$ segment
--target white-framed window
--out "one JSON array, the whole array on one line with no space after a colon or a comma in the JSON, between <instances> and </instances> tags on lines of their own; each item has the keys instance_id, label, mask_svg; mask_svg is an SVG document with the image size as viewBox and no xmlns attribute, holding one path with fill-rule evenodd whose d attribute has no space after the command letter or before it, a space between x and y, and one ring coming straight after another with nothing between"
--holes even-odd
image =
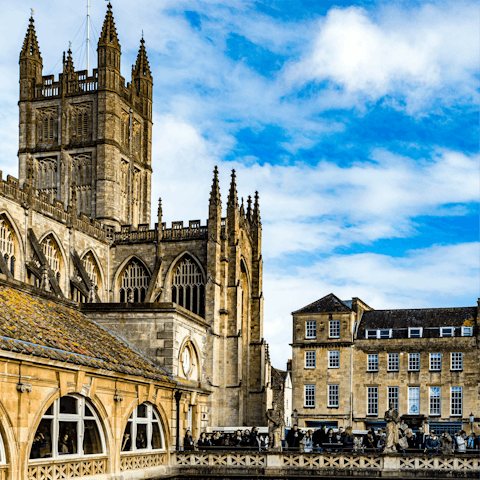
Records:
<instances>
[{"instance_id":1,"label":"white-framed window","mask_svg":"<svg viewBox=\"0 0 480 480\"><path fill-rule=\"evenodd\" d=\"M440 327L440 337L454 337L455 335L455 331L454 327Z\"/></svg>"},{"instance_id":2,"label":"white-framed window","mask_svg":"<svg viewBox=\"0 0 480 480\"><path fill-rule=\"evenodd\" d=\"M420 387L409 387L408 390L408 413L414 415L418 415L420 411Z\"/></svg>"},{"instance_id":3,"label":"white-framed window","mask_svg":"<svg viewBox=\"0 0 480 480\"><path fill-rule=\"evenodd\" d=\"M103 432L97 414L84 397L68 395L54 401L43 415L35 435L30 453L30 459L40 459L45 458L52 459L91 456L104 454L106 450Z\"/></svg>"},{"instance_id":4,"label":"white-framed window","mask_svg":"<svg viewBox=\"0 0 480 480\"><path fill-rule=\"evenodd\" d=\"M316 352L314 351L305 351L305 368L308 369L314 369L316 366Z\"/></svg>"},{"instance_id":5,"label":"white-framed window","mask_svg":"<svg viewBox=\"0 0 480 480\"><path fill-rule=\"evenodd\" d=\"M390 403L394 403L394 407L398 412L399 408L399 387L395 386L393 387L388 387L388 401L387 406L389 409Z\"/></svg>"},{"instance_id":6,"label":"white-framed window","mask_svg":"<svg viewBox=\"0 0 480 480\"><path fill-rule=\"evenodd\" d=\"M316 321L306 321L305 338L309 339L313 339L316 338Z\"/></svg>"},{"instance_id":7,"label":"white-framed window","mask_svg":"<svg viewBox=\"0 0 480 480\"><path fill-rule=\"evenodd\" d=\"M388 356L388 371L399 371L399 354L397 353L389 353Z\"/></svg>"},{"instance_id":8,"label":"white-framed window","mask_svg":"<svg viewBox=\"0 0 480 480\"><path fill-rule=\"evenodd\" d=\"M459 371L463 370L463 352L451 352L451 370L454 370Z\"/></svg>"},{"instance_id":9,"label":"white-framed window","mask_svg":"<svg viewBox=\"0 0 480 480\"><path fill-rule=\"evenodd\" d=\"M441 371L441 353L430 353L430 371Z\"/></svg>"},{"instance_id":10,"label":"white-framed window","mask_svg":"<svg viewBox=\"0 0 480 480\"><path fill-rule=\"evenodd\" d=\"M340 358L340 351L338 350L329 350L328 353L328 368L339 368Z\"/></svg>"},{"instance_id":11,"label":"white-framed window","mask_svg":"<svg viewBox=\"0 0 480 480\"><path fill-rule=\"evenodd\" d=\"M462 404L463 396L462 387L460 386L452 386L451 389L451 415L454 416L462 416Z\"/></svg>"},{"instance_id":12,"label":"white-framed window","mask_svg":"<svg viewBox=\"0 0 480 480\"><path fill-rule=\"evenodd\" d=\"M423 332L423 328L421 327L409 327L408 330L408 337L411 338L422 338Z\"/></svg>"},{"instance_id":13,"label":"white-framed window","mask_svg":"<svg viewBox=\"0 0 480 480\"><path fill-rule=\"evenodd\" d=\"M367 339L385 339L392 338L392 329L376 329L378 330L367 329L365 335Z\"/></svg>"},{"instance_id":14,"label":"white-framed window","mask_svg":"<svg viewBox=\"0 0 480 480\"><path fill-rule=\"evenodd\" d=\"M409 359L408 370L411 371L419 371L420 369L420 353L410 353L409 355Z\"/></svg>"},{"instance_id":15,"label":"white-framed window","mask_svg":"<svg viewBox=\"0 0 480 480\"><path fill-rule=\"evenodd\" d=\"M328 385L328 407L334 408L339 407L339 387L338 383L333 385Z\"/></svg>"},{"instance_id":16,"label":"white-framed window","mask_svg":"<svg viewBox=\"0 0 480 480\"><path fill-rule=\"evenodd\" d=\"M377 416L378 414L378 387L367 387L367 415L372 415Z\"/></svg>"},{"instance_id":17,"label":"white-framed window","mask_svg":"<svg viewBox=\"0 0 480 480\"><path fill-rule=\"evenodd\" d=\"M462 325L461 330L461 334L462 336L466 336L468 337L473 335L473 328L468 326L467 327L463 327Z\"/></svg>"},{"instance_id":18,"label":"white-framed window","mask_svg":"<svg viewBox=\"0 0 480 480\"><path fill-rule=\"evenodd\" d=\"M304 406L307 407L315 407L315 386L313 385L305 385L304 396L305 394L305 402Z\"/></svg>"},{"instance_id":19,"label":"white-framed window","mask_svg":"<svg viewBox=\"0 0 480 480\"><path fill-rule=\"evenodd\" d=\"M121 452L141 452L153 450L165 450L165 444L163 430L158 417L152 404L143 403L135 408L128 420L122 439Z\"/></svg>"},{"instance_id":20,"label":"white-framed window","mask_svg":"<svg viewBox=\"0 0 480 480\"><path fill-rule=\"evenodd\" d=\"M340 320L330 320L329 323L329 338L340 338Z\"/></svg>"},{"instance_id":21,"label":"white-framed window","mask_svg":"<svg viewBox=\"0 0 480 480\"><path fill-rule=\"evenodd\" d=\"M378 371L378 354L368 354L367 357L367 371L371 372L375 372Z\"/></svg>"},{"instance_id":22,"label":"white-framed window","mask_svg":"<svg viewBox=\"0 0 480 480\"><path fill-rule=\"evenodd\" d=\"M5 465L6 463L6 457L4 445L2 435L0 431L0 465Z\"/></svg>"},{"instance_id":23,"label":"white-framed window","mask_svg":"<svg viewBox=\"0 0 480 480\"><path fill-rule=\"evenodd\" d=\"M428 413L432 416L441 415L441 387L439 386L433 386L429 388L429 403L430 413Z\"/></svg>"}]
</instances>

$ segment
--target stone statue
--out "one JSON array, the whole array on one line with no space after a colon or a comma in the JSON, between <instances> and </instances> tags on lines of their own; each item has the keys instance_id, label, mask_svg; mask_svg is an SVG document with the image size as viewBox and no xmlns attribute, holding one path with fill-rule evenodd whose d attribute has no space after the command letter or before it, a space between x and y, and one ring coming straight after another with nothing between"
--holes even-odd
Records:
<instances>
[{"instance_id":1,"label":"stone statue","mask_svg":"<svg viewBox=\"0 0 480 480\"><path fill-rule=\"evenodd\" d=\"M394 404L392 401L389 405L389 410L385 412L384 420L387 422L386 431L386 441L385 446L384 453L391 453L396 452L396 445L399 440L399 432L398 432L400 417L398 411L394 408Z\"/></svg>"},{"instance_id":2,"label":"stone statue","mask_svg":"<svg viewBox=\"0 0 480 480\"><path fill-rule=\"evenodd\" d=\"M267 411L268 426L269 432L270 442L269 451L282 452L281 438L282 430L284 427L284 421L283 416L280 410L277 406L275 402L272 403L272 408Z\"/></svg>"}]
</instances>

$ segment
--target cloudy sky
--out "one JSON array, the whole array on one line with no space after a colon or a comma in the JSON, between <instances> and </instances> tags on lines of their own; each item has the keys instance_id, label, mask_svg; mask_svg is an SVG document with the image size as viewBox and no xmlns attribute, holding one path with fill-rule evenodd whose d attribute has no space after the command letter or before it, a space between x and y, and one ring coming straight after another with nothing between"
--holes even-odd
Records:
<instances>
[{"instance_id":1,"label":"cloudy sky","mask_svg":"<svg viewBox=\"0 0 480 480\"><path fill-rule=\"evenodd\" d=\"M331 292L344 299L359 297L375 309L474 306L479 295L479 68L479 11L477 2L460 1L232 0L226 2L183 0L113 0L113 12L122 49L122 74L128 81L143 30L154 80L153 175L153 206L161 195L165 221L206 219L213 167L219 165L222 199L226 203L231 168L237 170L239 198L259 190L263 231L265 333L275 367L283 368L290 352L291 312ZM32 7L46 75L61 72L61 56L71 40L76 69L85 68L85 31L86 1L2 1L0 128L0 169L17 177L18 119L18 58ZM105 1L91 0L92 38L95 47L106 10ZM90 69L97 62L92 48Z\"/></svg>"}]
</instances>

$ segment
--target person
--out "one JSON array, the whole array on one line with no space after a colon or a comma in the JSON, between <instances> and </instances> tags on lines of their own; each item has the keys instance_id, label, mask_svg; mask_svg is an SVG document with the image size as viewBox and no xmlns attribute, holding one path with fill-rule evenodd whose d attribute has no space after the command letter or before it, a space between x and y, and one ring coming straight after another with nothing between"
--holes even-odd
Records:
<instances>
[{"instance_id":1,"label":"person","mask_svg":"<svg viewBox=\"0 0 480 480\"><path fill-rule=\"evenodd\" d=\"M472 449L476 448L476 436L474 432L472 432L466 439L466 448L468 449Z\"/></svg>"},{"instance_id":2,"label":"person","mask_svg":"<svg viewBox=\"0 0 480 480\"><path fill-rule=\"evenodd\" d=\"M200 448L206 447L210 447L212 446L210 440L207 436L205 432L202 432L199 439L197 443L197 446Z\"/></svg>"},{"instance_id":3,"label":"person","mask_svg":"<svg viewBox=\"0 0 480 480\"><path fill-rule=\"evenodd\" d=\"M365 448L370 449L376 450L377 448L377 441L373 434L373 429L370 429L367 434L365 442Z\"/></svg>"},{"instance_id":4,"label":"person","mask_svg":"<svg viewBox=\"0 0 480 480\"><path fill-rule=\"evenodd\" d=\"M337 443L343 443L343 437L345 436L345 432L343 427L339 427L338 431L337 432L336 437Z\"/></svg>"},{"instance_id":5,"label":"person","mask_svg":"<svg viewBox=\"0 0 480 480\"><path fill-rule=\"evenodd\" d=\"M386 440L387 436L385 430L382 428L379 432L380 435L379 435L377 443L377 451L384 452L385 452Z\"/></svg>"},{"instance_id":6,"label":"person","mask_svg":"<svg viewBox=\"0 0 480 480\"><path fill-rule=\"evenodd\" d=\"M394 407L394 403L390 401L389 408L385 413L384 419L387 423L386 428L386 432L384 452L387 453L391 453L396 451L396 446L399 440L399 427L400 417L398 411Z\"/></svg>"},{"instance_id":7,"label":"person","mask_svg":"<svg viewBox=\"0 0 480 480\"><path fill-rule=\"evenodd\" d=\"M440 441L436 435L434 430L432 430L426 440L425 445L425 452L432 453L438 453L441 447L441 445Z\"/></svg>"},{"instance_id":8,"label":"person","mask_svg":"<svg viewBox=\"0 0 480 480\"><path fill-rule=\"evenodd\" d=\"M448 432L444 430L441 435L439 439L441 444L442 449L444 453L445 454L449 454L453 453L452 437L450 436Z\"/></svg>"},{"instance_id":9,"label":"person","mask_svg":"<svg viewBox=\"0 0 480 480\"><path fill-rule=\"evenodd\" d=\"M222 438L220 432L216 431L213 436L212 441L212 446L217 447L221 447L222 445Z\"/></svg>"},{"instance_id":10,"label":"person","mask_svg":"<svg viewBox=\"0 0 480 480\"><path fill-rule=\"evenodd\" d=\"M456 435L455 437L456 445L458 453L465 453L466 451L466 443L465 439L466 433L462 430L460 430Z\"/></svg>"},{"instance_id":11,"label":"person","mask_svg":"<svg viewBox=\"0 0 480 480\"><path fill-rule=\"evenodd\" d=\"M257 427L253 427L250 436L250 446L257 448L259 445L258 433L258 429Z\"/></svg>"},{"instance_id":12,"label":"person","mask_svg":"<svg viewBox=\"0 0 480 480\"><path fill-rule=\"evenodd\" d=\"M59 442L58 449L59 454L69 454L76 453L73 446L73 442L70 438L69 434L65 433L65 434L60 436Z\"/></svg>"},{"instance_id":13,"label":"person","mask_svg":"<svg viewBox=\"0 0 480 480\"><path fill-rule=\"evenodd\" d=\"M308 430L304 437L302 438L301 443L303 447L303 453L311 453L313 449L313 445L312 432L311 430Z\"/></svg>"},{"instance_id":14,"label":"person","mask_svg":"<svg viewBox=\"0 0 480 480\"><path fill-rule=\"evenodd\" d=\"M321 429L316 429L313 434L312 436L313 446L314 450L318 453L320 453L324 450L322 450L322 445L324 442L324 437L325 425L323 425Z\"/></svg>"},{"instance_id":15,"label":"person","mask_svg":"<svg viewBox=\"0 0 480 480\"><path fill-rule=\"evenodd\" d=\"M33 442L30 455L30 459L42 458L41 457L41 450L42 448L46 443L45 437L43 433L37 431L35 436Z\"/></svg>"},{"instance_id":16,"label":"person","mask_svg":"<svg viewBox=\"0 0 480 480\"><path fill-rule=\"evenodd\" d=\"M300 442L303 436L301 431L299 430L297 425L294 425L292 429L289 430L286 440L288 445L289 449L298 449L300 445Z\"/></svg>"},{"instance_id":17,"label":"person","mask_svg":"<svg viewBox=\"0 0 480 480\"><path fill-rule=\"evenodd\" d=\"M183 443L184 447L184 451L189 451L194 450L194 441L190 430L187 430L185 434L184 440Z\"/></svg>"},{"instance_id":18,"label":"person","mask_svg":"<svg viewBox=\"0 0 480 480\"><path fill-rule=\"evenodd\" d=\"M344 432L342 439L343 446L344 450L351 451L353 450L354 445L353 430L351 426L347 426L347 427Z\"/></svg>"},{"instance_id":19,"label":"person","mask_svg":"<svg viewBox=\"0 0 480 480\"><path fill-rule=\"evenodd\" d=\"M420 450L424 450L426 438L426 436L424 432L423 427L419 427L415 437L415 448Z\"/></svg>"},{"instance_id":20,"label":"person","mask_svg":"<svg viewBox=\"0 0 480 480\"><path fill-rule=\"evenodd\" d=\"M242 447L250 447L250 431L251 430L247 429L243 432L242 439Z\"/></svg>"},{"instance_id":21,"label":"person","mask_svg":"<svg viewBox=\"0 0 480 480\"><path fill-rule=\"evenodd\" d=\"M415 448L415 437L411 428L407 428L405 431L405 436L407 440L408 446L407 448L410 449L410 450Z\"/></svg>"},{"instance_id":22,"label":"person","mask_svg":"<svg viewBox=\"0 0 480 480\"><path fill-rule=\"evenodd\" d=\"M242 444L242 435L240 430L237 430L232 440L232 445L236 447L240 447Z\"/></svg>"}]
</instances>

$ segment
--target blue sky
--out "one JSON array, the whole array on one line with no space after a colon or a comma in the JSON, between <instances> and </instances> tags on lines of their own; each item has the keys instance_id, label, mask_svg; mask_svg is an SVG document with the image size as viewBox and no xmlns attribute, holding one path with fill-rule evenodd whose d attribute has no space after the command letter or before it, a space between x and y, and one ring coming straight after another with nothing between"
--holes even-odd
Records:
<instances>
[{"instance_id":1,"label":"blue sky","mask_svg":"<svg viewBox=\"0 0 480 480\"><path fill-rule=\"evenodd\" d=\"M128 82L143 29L154 81L153 180L153 206L161 195L165 221L206 218L213 166L219 166L222 198L225 206L231 168L237 169L239 198L259 190L263 231L265 333L275 367L284 368L292 331L290 312L332 292L344 299L359 297L374 308L410 308L475 305L479 294L479 119L478 107L479 9L475 1L367 1L275 0L226 2L169 0L132 2L113 0L113 10L122 49L122 73ZM86 68L83 42L86 1L21 1L1 5L5 28L0 33L4 53L0 59L2 87L0 118L0 169L17 177L18 119L18 56L28 24L30 8L34 8L36 28L46 74L59 73L61 56L71 40L76 69ZM92 36L94 46L105 15L106 2L91 0Z\"/></svg>"}]
</instances>

